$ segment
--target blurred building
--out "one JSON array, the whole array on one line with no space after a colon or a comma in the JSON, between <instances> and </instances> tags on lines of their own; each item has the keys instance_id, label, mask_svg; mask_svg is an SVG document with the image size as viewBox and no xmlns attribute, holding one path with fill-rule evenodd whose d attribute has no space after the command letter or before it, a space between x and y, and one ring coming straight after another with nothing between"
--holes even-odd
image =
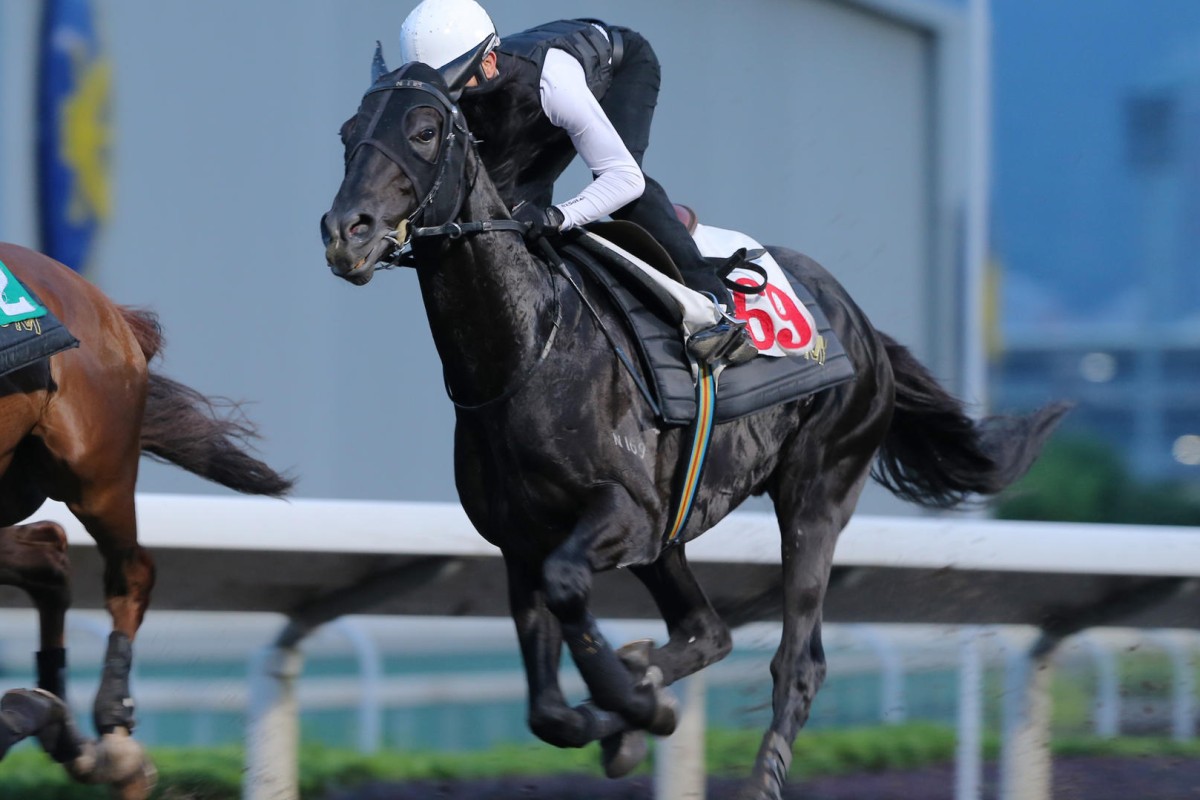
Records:
<instances>
[{"instance_id":1,"label":"blurred building","mask_svg":"<svg viewBox=\"0 0 1200 800\"><path fill-rule=\"evenodd\" d=\"M1000 197L1000 245L1005 262L1003 346L993 365L992 386L994 404L1024 409L1053 398L1070 398L1080 403L1067 422L1068 430L1101 438L1120 450L1134 474L1144 479L1182 479L1200 483L1200 19L1175 7L1105 2L1105 12L1090 20L1042 8L1023 14L1011 6L1001 13L1016 40L1023 25L1049 27L1040 36L1051 39L1070 28L1085 42L1107 37L1128 44L1116 72L1109 66L1095 72L1078 56L1089 48L1062 39L1055 50L1016 53L997 47L996 80L1014 82L1007 96L1012 105L1000 113L1026 116L1041 134L1019 137L1017 124L998 137ZM1062 89L1088 90L1088 101L1062 100L1077 111L1065 121L1016 88L1017 59L1034 60L1044 71L1060 67L1079 78L1047 77ZM1045 165L1042 150L1059 148L1066 157L1074 140L1078 149L1057 170L1030 176L1024 186L1003 169ZM1102 132L1084 132L1084 127L1103 127ZM1175 49L1166 44L1183 38Z\"/></svg>"}]
</instances>

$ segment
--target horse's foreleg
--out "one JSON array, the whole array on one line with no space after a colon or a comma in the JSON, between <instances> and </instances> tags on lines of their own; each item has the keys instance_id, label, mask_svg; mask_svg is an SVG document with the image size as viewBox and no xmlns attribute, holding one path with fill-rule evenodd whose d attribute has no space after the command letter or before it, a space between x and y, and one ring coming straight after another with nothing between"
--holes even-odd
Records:
<instances>
[{"instance_id":1,"label":"horse's foreleg","mask_svg":"<svg viewBox=\"0 0 1200 800\"><path fill-rule=\"evenodd\" d=\"M649 651L649 663L661 668L665 684L670 684L724 658L732 648L732 640L728 627L712 606L687 564L684 547L680 545L668 549L652 564L630 568L650 592L667 626L669 639L666 645Z\"/></svg>"},{"instance_id":2,"label":"horse's foreleg","mask_svg":"<svg viewBox=\"0 0 1200 800\"><path fill-rule=\"evenodd\" d=\"M558 622L547 608L536 575L512 559L506 559L509 599L525 669L528 688L528 723L531 731L542 740L559 747L580 747L624 729L626 724L621 717L586 704L573 708L567 704L558 680L562 643L561 630Z\"/></svg>"},{"instance_id":3,"label":"horse's foreleg","mask_svg":"<svg viewBox=\"0 0 1200 800\"><path fill-rule=\"evenodd\" d=\"M732 648L732 640L727 626L712 606L687 564L683 545L667 549L654 564L630 568L652 595L667 626L669 639L666 645L654 649L649 642L634 642L621 648L620 655L636 680L642 680L651 665L661 670L663 684L668 685L724 658ZM644 733L639 730L626 730L602 740L602 764L608 777L619 777L629 773L643 760L647 752Z\"/></svg>"},{"instance_id":4,"label":"horse's foreleg","mask_svg":"<svg viewBox=\"0 0 1200 800\"><path fill-rule=\"evenodd\" d=\"M616 567L643 515L623 488L613 483L598 488L569 537L547 558L543 568L543 585L547 606L560 623L564 641L597 706L619 714L633 726L657 735L668 735L675 729L676 717L674 699L662 691L661 674L656 670L644 680L636 681L628 668L601 634L589 608L593 571Z\"/></svg>"}]
</instances>

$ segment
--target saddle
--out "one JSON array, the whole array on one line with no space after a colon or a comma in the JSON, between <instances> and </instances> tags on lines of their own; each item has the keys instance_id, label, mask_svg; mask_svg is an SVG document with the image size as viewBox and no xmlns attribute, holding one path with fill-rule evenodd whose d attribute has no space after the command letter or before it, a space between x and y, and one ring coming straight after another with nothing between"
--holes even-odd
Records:
<instances>
[{"instance_id":1,"label":"saddle","mask_svg":"<svg viewBox=\"0 0 1200 800\"><path fill-rule=\"evenodd\" d=\"M697 401L694 374L681 337L679 305L630 259L638 259L679 282L682 276L664 249L642 227L621 220L587 225L587 234L568 237L560 248L596 288L609 296L636 341L639 358L648 376L646 381L657 418L666 425L689 425L697 416ZM817 345L804 356L779 358L758 357L722 372L715 405L716 423L730 421L788 401L799 399L853 378L853 366L814 297L790 271L786 274L798 298L804 303L816 323ZM606 245L605 241L617 245L618 250Z\"/></svg>"}]
</instances>

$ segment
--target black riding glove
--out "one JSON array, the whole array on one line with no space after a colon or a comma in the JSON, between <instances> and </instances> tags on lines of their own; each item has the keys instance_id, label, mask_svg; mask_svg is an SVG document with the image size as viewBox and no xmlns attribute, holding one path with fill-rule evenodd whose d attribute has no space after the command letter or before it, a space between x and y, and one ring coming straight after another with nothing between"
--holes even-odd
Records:
<instances>
[{"instance_id":1,"label":"black riding glove","mask_svg":"<svg viewBox=\"0 0 1200 800\"><path fill-rule=\"evenodd\" d=\"M564 214L555 205L545 208L526 202L522 202L513 210L512 215L514 220L528 224L529 228L525 236L532 241L549 234L558 233L565 220Z\"/></svg>"}]
</instances>

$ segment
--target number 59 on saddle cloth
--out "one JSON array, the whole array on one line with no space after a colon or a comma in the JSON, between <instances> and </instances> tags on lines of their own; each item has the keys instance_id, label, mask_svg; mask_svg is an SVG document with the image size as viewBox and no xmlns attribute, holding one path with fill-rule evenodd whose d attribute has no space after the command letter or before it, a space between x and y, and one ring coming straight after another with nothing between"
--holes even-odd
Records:
<instances>
[{"instance_id":1,"label":"number 59 on saddle cloth","mask_svg":"<svg viewBox=\"0 0 1200 800\"><path fill-rule=\"evenodd\" d=\"M65 327L36 297L33 293L16 279L4 264L0 261L0 376L55 354L78 346L79 342Z\"/></svg>"},{"instance_id":2,"label":"number 59 on saddle cloth","mask_svg":"<svg viewBox=\"0 0 1200 800\"><path fill-rule=\"evenodd\" d=\"M740 249L763 251L750 261L766 271L766 285L762 292L753 294L731 293L736 307L730 313L745 321L760 355L777 356L803 356L812 351L816 343L816 324L811 313L796 294L790 282L772 255L757 241L744 233L697 223L691 234L703 257L726 258ZM728 279L748 287L762 286L762 277L744 268L735 268L728 274Z\"/></svg>"}]
</instances>

